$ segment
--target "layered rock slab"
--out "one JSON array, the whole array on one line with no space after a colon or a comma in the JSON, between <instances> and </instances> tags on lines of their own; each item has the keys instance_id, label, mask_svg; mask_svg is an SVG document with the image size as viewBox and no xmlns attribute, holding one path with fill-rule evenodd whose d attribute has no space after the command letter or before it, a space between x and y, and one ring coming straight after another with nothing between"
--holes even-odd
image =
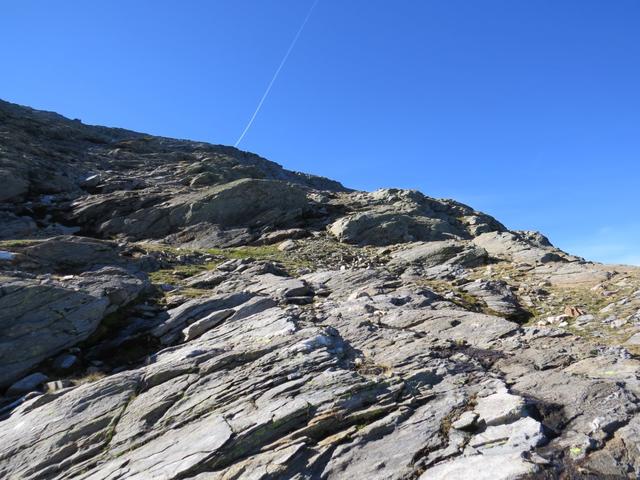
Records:
<instances>
[{"instance_id":1,"label":"layered rock slab","mask_svg":"<svg viewBox=\"0 0 640 480\"><path fill-rule=\"evenodd\" d=\"M6 386L43 360L89 337L96 329L104 317L135 299L146 287L148 283L117 267L105 267L94 272L87 272L68 280L57 280L48 278L24 276L0 276L0 386Z\"/></svg>"}]
</instances>

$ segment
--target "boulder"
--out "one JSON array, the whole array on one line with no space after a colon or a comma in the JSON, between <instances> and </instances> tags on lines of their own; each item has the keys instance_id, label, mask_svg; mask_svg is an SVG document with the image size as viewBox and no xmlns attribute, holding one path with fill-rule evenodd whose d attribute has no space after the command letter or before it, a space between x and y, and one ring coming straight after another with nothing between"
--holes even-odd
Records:
<instances>
[{"instance_id":1,"label":"boulder","mask_svg":"<svg viewBox=\"0 0 640 480\"><path fill-rule=\"evenodd\" d=\"M89 238L66 235L43 240L27 245L20 249L23 260L36 265L38 270L67 273L74 272L82 272L94 268L108 265L127 266L133 270L137 270L131 258L123 258L120 254L120 249L115 243Z\"/></svg>"},{"instance_id":2,"label":"boulder","mask_svg":"<svg viewBox=\"0 0 640 480\"><path fill-rule=\"evenodd\" d=\"M575 261L577 259L568 255L551 245L547 238L536 232L515 232L494 231L481 234L473 238L473 242L478 246L486 250L492 257L518 263L529 263L533 265L538 263L559 262Z\"/></svg>"},{"instance_id":3,"label":"boulder","mask_svg":"<svg viewBox=\"0 0 640 480\"><path fill-rule=\"evenodd\" d=\"M296 246L296 245L295 241L291 240L286 240L282 242L277 246L278 251L285 252L295 250Z\"/></svg>"},{"instance_id":4,"label":"boulder","mask_svg":"<svg viewBox=\"0 0 640 480\"><path fill-rule=\"evenodd\" d=\"M474 412L470 411L466 411L455 421L450 425L454 428L460 430L471 430L475 428L477 424L478 414Z\"/></svg>"},{"instance_id":5,"label":"boulder","mask_svg":"<svg viewBox=\"0 0 640 480\"><path fill-rule=\"evenodd\" d=\"M525 402L523 398L506 392L499 392L488 396L479 398L474 411L478 414L479 420L490 426L511 422L523 417L525 414Z\"/></svg>"},{"instance_id":6,"label":"boulder","mask_svg":"<svg viewBox=\"0 0 640 480\"><path fill-rule=\"evenodd\" d=\"M12 397L19 396L33 391L38 389L41 385L48 381L48 377L44 374L39 372L37 372L23 378L18 381L14 383L7 389L6 394L7 396Z\"/></svg>"},{"instance_id":7,"label":"boulder","mask_svg":"<svg viewBox=\"0 0 640 480\"><path fill-rule=\"evenodd\" d=\"M461 290L472 295L485 303L490 310L501 316L514 319L525 318L529 315L520 305L518 299L506 282L500 280L496 281L478 280L462 285Z\"/></svg>"},{"instance_id":8,"label":"boulder","mask_svg":"<svg viewBox=\"0 0 640 480\"><path fill-rule=\"evenodd\" d=\"M55 358L52 364L52 368L59 373L65 374L77 367L79 360L77 356L72 354L62 354Z\"/></svg>"}]
</instances>

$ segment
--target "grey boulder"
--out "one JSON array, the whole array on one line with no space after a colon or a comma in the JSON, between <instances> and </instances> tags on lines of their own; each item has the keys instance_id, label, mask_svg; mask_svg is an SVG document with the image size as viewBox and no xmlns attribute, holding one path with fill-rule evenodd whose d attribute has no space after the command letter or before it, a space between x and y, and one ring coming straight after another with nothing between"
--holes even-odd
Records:
<instances>
[{"instance_id":1,"label":"grey boulder","mask_svg":"<svg viewBox=\"0 0 640 480\"><path fill-rule=\"evenodd\" d=\"M27 376L12 384L7 390L6 395L10 397L17 396L30 392L35 390L48 380L48 377L42 373L37 372Z\"/></svg>"}]
</instances>

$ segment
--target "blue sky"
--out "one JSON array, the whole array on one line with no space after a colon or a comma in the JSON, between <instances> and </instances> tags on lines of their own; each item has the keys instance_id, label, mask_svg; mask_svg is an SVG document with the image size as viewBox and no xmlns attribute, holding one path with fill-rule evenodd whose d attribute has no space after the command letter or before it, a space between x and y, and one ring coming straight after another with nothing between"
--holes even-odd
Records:
<instances>
[{"instance_id":1,"label":"blue sky","mask_svg":"<svg viewBox=\"0 0 640 480\"><path fill-rule=\"evenodd\" d=\"M640 264L640 201L640 2L633 0L321 0L241 146L293 169L332 177L351 187L370 190L382 187L416 188L431 196L455 198L496 217L512 229L540 229L557 245L573 253L601 261ZM228 144L235 144L313 0L64 1L4 0L0 3L0 98L58 112L90 123L124 127L156 134Z\"/></svg>"}]
</instances>

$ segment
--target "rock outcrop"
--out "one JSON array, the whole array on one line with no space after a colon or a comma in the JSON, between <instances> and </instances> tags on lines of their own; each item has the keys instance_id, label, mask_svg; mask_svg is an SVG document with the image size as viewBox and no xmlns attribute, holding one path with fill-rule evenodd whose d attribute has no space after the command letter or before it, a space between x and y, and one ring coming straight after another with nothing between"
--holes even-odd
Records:
<instances>
[{"instance_id":1,"label":"rock outcrop","mask_svg":"<svg viewBox=\"0 0 640 480\"><path fill-rule=\"evenodd\" d=\"M0 429L0 478L27 479L426 479L635 478L640 475L640 358L640 270L633 267L598 265L560 251L539 233L511 231L491 217L452 200L438 200L410 190L352 191L333 181L285 170L277 164L237 149L87 125L57 115L0 102Z\"/></svg>"}]
</instances>

